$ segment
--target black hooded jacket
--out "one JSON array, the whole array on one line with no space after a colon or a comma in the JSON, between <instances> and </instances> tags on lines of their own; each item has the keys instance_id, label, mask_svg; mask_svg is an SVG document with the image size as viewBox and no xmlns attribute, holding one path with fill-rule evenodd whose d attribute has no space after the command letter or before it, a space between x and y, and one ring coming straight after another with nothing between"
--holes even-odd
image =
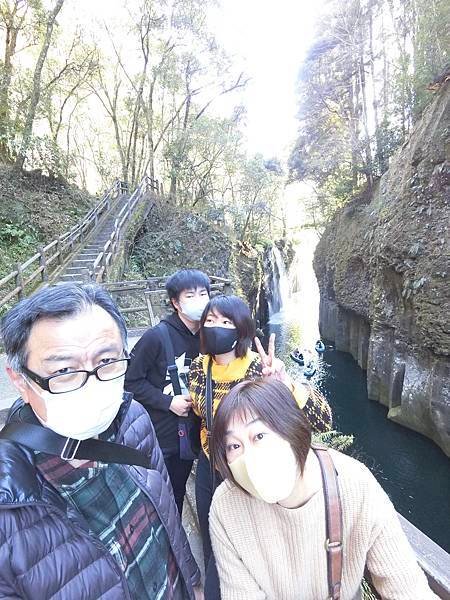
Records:
<instances>
[{"instance_id":1,"label":"black hooded jacket","mask_svg":"<svg viewBox=\"0 0 450 600\"><path fill-rule=\"evenodd\" d=\"M158 326L147 330L136 344L131 352L131 360L125 377L125 389L133 393L134 399L141 403L147 410L153 423L159 443L165 456L178 453L179 446L178 433L178 416L169 409L172 399L172 395L164 394L163 390L170 381L167 372L167 362L161 334ZM185 365L190 365L191 360L198 356L200 342L198 333L193 334L180 319L176 312L161 320L168 325L167 329L174 348L175 358L179 357L185 353Z\"/></svg>"}]
</instances>

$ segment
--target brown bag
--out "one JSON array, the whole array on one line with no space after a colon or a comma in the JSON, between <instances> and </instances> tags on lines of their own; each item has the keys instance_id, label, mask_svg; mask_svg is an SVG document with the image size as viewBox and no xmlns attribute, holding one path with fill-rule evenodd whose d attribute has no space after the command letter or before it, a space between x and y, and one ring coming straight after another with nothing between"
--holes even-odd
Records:
<instances>
[{"instance_id":1,"label":"brown bag","mask_svg":"<svg viewBox=\"0 0 450 600\"><path fill-rule=\"evenodd\" d=\"M326 534L325 549L327 553L327 566L329 595L327 600L339 600L342 575L342 541L343 537L342 514L342 508L336 471L327 447L319 444L312 444L312 448L318 458L321 470L323 485L323 490L325 506L326 528Z\"/></svg>"}]
</instances>

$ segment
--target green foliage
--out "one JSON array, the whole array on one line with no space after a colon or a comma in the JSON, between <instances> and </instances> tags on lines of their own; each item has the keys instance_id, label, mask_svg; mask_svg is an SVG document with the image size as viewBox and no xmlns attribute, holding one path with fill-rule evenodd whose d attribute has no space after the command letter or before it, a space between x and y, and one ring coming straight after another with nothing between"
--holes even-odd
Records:
<instances>
[{"instance_id":1,"label":"green foliage","mask_svg":"<svg viewBox=\"0 0 450 600\"><path fill-rule=\"evenodd\" d=\"M234 177L234 193L228 208L234 230L242 242L248 242L253 245L260 244L264 245L265 241L274 237L274 229L279 230L282 225L282 219L279 215L281 200L281 194L284 182L283 173L273 161L266 162L261 154L248 159L244 159Z\"/></svg>"},{"instance_id":2,"label":"green foliage","mask_svg":"<svg viewBox=\"0 0 450 600\"><path fill-rule=\"evenodd\" d=\"M28 161L33 164L34 168L38 168L49 175L56 176L64 174L68 175L68 162L71 158L64 155L62 151L56 142L48 136L33 136L30 141L28 152Z\"/></svg>"},{"instance_id":3,"label":"green foliage","mask_svg":"<svg viewBox=\"0 0 450 600\"><path fill-rule=\"evenodd\" d=\"M197 214L172 204L167 204L153 210L144 228L136 241L132 254L132 258L127 267L127 279L137 279L155 276L167 276L177 269L182 268L198 268L225 277L228 273L231 250L231 241L224 233Z\"/></svg>"},{"instance_id":4,"label":"green foliage","mask_svg":"<svg viewBox=\"0 0 450 600\"><path fill-rule=\"evenodd\" d=\"M450 6L446 0L331 0L318 23L316 37L301 70L299 90L299 134L289 162L291 180L311 182L317 194L310 207L314 222L321 225L329 220L337 209L362 191L363 187L372 188L375 179L387 171L390 157L405 141L413 124L433 97L427 87L449 62L450 32L448 27Z\"/></svg>"},{"instance_id":5,"label":"green foliage","mask_svg":"<svg viewBox=\"0 0 450 600\"><path fill-rule=\"evenodd\" d=\"M13 269L16 262L22 262L34 254L37 246L40 242L39 236L35 229L30 225L25 224L21 222L13 222L0 217L0 273L5 273Z\"/></svg>"},{"instance_id":6,"label":"green foliage","mask_svg":"<svg viewBox=\"0 0 450 600\"><path fill-rule=\"evenodd\" d=\"M23 262L36 253L38 246L47 244L61 234L68 230L85 215L93 203L94 199L60 179L46 177L38 170L28 173L17 172L13 168L0 165L0 279L14 269L17 262Z\"/></svg>"},{"instance_id":7,"label":"green foliage","mask_svg":"<svg viewBox=\"0 0 450 600\"><path fill-rule=\"evenodd\" d=\"M234 228L241 240L269 238L279 219L278 192L281 188L283 172L275 156L265 163L262 157L247 158L244 153L242 131L244 111L239 105L226 119L213 116L210 108L221 97L245 86L246 78L243 73L235 73L230 59L214 38L205 15L213 0L133 0L112 15L105 15L105 25L84 22L81 12L70 25L64 17L69 5L65 2L59 15L40 76L39 101L35 111L33 135L24 132L37 74L38 57L45 39L50 12L57 1L31 0L26 9L12 16L13 0L3 0L11 10L0 14L0 29L19 32L17 42L10 47L9 84L4 87L6 66L1 63L0 92L0 161L11 162L24 155L23 142L27 141L25 168L40 169L43 173L76 181L86 188L95 177L102 189L118 176L133 186L147 173L164 180L166 190L179 206L193 209L220 227ZM0 38L0 55L6 55L5 41L15 36ZM176 255L180 250L175 241L169 249Z\"/></svg>"},{"instance_id":8,"label":"green foliage","mask_svg":"<svg viewBox=\"0 0 450 600\"><path fill-rule=\"evenodd\" d=\"M354 441L354 435L345 435L337 431L333 430L328 432L321 433L317 433L313 434L313 442L321 443L340 452L344 452L350 448Z\"/></svg>"},{"instance_id":9,"label":"green foliage","mask_svg":"<svg viewBox=\"0 0 450 600\"><path fill-rule=\"evenodd\" d=\"M36 242L36 238L35 231L31 228L23 228L26 226L17 224L18 223L2 222L0 228L0 242L14 245L27 247Z\"/></svg>"},{"instance_id":10,"label":"green foliage","mask_svg":"<svg viewBox=\"0 0 450 600\"><path fill-rule=\"evenodd\" d=\"M430 100L430 94L427 88L428 84L433 81L434 77L440 73L449 60L450 36L450 3L446 0L416 0L417 7L414 42L414 54L415 66L413 76L413 91L414 95L413 114L414 120L419 117Z\"/></svg>"}]
</instances>

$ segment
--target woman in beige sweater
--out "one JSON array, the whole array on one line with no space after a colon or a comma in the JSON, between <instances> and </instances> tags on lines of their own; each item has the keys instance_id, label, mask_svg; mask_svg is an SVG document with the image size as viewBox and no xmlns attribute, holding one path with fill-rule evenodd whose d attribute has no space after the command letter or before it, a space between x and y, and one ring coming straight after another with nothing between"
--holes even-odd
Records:
<instances>
[{"instance_id":1,"label":"woman in beige sweater","mask_svg":"<svg viewBox=\"0 0 450 600\"><path fill-rule=\"evenodd\" d=\"M271 336L267 355L258 339L254 340L259 353L251 351L251 344L256 330L248 307L239 297L219 295L211 299L205 309L200 322L201 355L192 362L189 375L189 391L191 396L193 409L202 419L200 436L202 448L197 466L195 486L197 510L202 538L206 572L205 583L205 596L210 600L220 598L219 584L211 547L208 516L215 487L221 480L213 471L209 458L209 435L206 424L206 393L208 368L211 367L212 407L213 415L222 398L241 380L257 379L269 374L278 378L291 387L296 400L315 431L323 432L331 429L331 411L325 399L310 386L295 385L286 373L283 362L275 357L275 338Z\"/></svg>"},{"instance_id":2,"label":"woman in beige sweater","mask_svg":"<svg viewBox=\"0 0 450 600\"><path fill-rule=\"evenodd\" d=\"M222 600L324 600L329 597L327 566L325 508L321 470L315 449L311 449L310 426L288 388L279 381L259 380L238 384L222 401L215 415L212 439L212 453L216 466L225 480L215 493L210 514L210 532L219 574ZM328 450L336 469L342 508L342 568L340 594L332 597L347 600L360 599L360 587L366 565L374 584L383 599L402 600L424 600L438 597L429 589L426 579L402 530L392 503L364 464L336 451Z\"/></svg>"}]
</instances>

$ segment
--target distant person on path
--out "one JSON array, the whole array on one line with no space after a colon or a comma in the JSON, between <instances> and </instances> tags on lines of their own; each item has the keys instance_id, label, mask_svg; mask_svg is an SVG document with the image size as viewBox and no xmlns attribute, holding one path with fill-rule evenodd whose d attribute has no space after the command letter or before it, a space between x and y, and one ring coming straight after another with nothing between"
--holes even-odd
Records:
<instances>
[{"instance_id":1,"label":"distant person on path","mask_svg":"<svg viewBox=\"0 0 450 600\"><path fill-rule=\"evenodd\" d=\"M35 599L63 598L80 600L105 599L202 599L200 575L181 524L161 452L147 412L122 389L128 361L126 348L127 334L124 320L108 294L100 286L65 284L43 289L17 304L2 320L1 327L7 358L7 373L22 397L11 408L6 426L0 433L0 598Z\"/></svg>"},{"instance_id":2,"label":"distant person on path","mask_svg":"<svg viewBox=\"0 0 450 600\"><path fill-rule=\"evenodd\" d=\"M199 335L200 319L204 309L209 300L210 282L206 274L198 270L184 269L176 272L166 281L166 290L174 311L171 315L164 318L160 324L147 330L131 351L131 359L125 382L125 389L133 394L134 398L146 408L153 423L173 488L176 502L181 515L186 488L186 483L194 461L181 458L180 451L179 423L187 417L191 408L191 400L186 386L181 394L174 393L169 375L163 332L160 327L165 327L171 341L179 373L182 377L187 375L191 361L199 355L200 341Z\"/></svg>"},{"instance_id":3,"label":"distant person on path","mask_svg":"<svg viewBox=\"0 0 450 600\"><path fill-rule=\"evenodd\" d=\"M430 600L438 597L430 589L403 531L394 508L387 495L367 468L357 460L331 449L311 447L311 427L288 387L274 379L239 383L221 402L216 412L212 435L212 455L216 466L225 480L215 493L210 512L210 532L219 575L222 600L313 600L338 597L342 600L355 600L361 598L361 583L366 565L381 598L396 600ZM335 480L340 497L341 510L326 512L323 479L329 489L331 480ZM320 462L329 460L328 472L323 476ZM327 532L326 513L333 525Z\"/></svg>"},{"instance_id":4,"label":"distant person on path","mask_svg":"<svg viewBox=\"0 0 450 600\"><path fill-rule=\"evenodd\" d=\"M293 384L285 370L283 362L274 356L274 336L269 343L269 350L266 354L258 338L254 339L255 326L248 307L244 301L236 296L218 295L211 299L204 312L200 324L201 350L204 354L193 361L189 375L189 385L194 411L202 418L201 435L202 451L199 458L196 476L196 504L203 544L206 574L205 593L206 600L213 600L219 597L217 575L214 564L209 533L208 516L215 485L220 484L221 478L217 471L214 476L209 457L209 434L207 424L207 403L206 392L209 367L211 375L211 414L212 418L225 395L239 382L248 379L258 379L264 376L269 376L278 378L293 391L299 406L303 408L314 430L321 432L331 429L331 410L325 399L309 385ZM252 352L251 347L253 339L259 352Z\"/></svg>"}]
</instances>

